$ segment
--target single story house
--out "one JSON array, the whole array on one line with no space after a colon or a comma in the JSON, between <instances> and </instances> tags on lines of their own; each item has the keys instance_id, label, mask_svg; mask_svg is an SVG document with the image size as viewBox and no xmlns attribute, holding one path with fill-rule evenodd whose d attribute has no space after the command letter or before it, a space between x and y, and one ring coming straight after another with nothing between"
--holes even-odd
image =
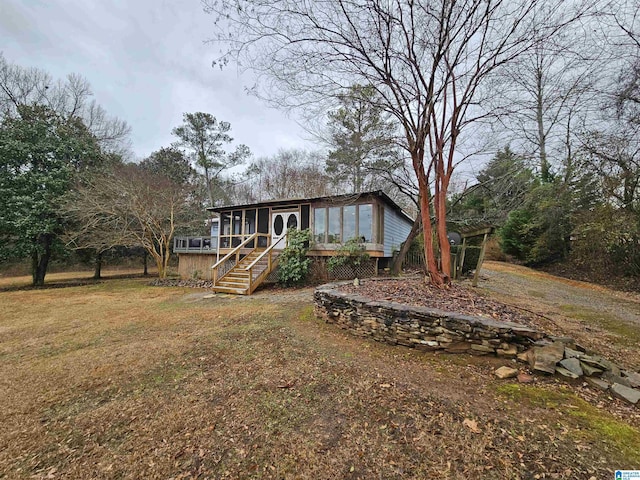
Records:
<instances>
[{"instance_id":1,"label":"single story house","mask_svg":"<svg viewBox=\"0 0 640 480\"><path fill-rule=\"evenodd\" d=\"M179 272L182 278L197 278L214 280L214 291L249 294L277 267L279 253L286 246L286 233L289 228L310 229L313 236L308 256L320 258L333 256L347 240L357 238L374 262L376 269L387 264L394 252L407 237L413 224L413 219L382 191L310 198L277 200L249 204L208 208L214 215L210 237L175 237L173 251L179 255Z\"/></svg>"}]
</instances>

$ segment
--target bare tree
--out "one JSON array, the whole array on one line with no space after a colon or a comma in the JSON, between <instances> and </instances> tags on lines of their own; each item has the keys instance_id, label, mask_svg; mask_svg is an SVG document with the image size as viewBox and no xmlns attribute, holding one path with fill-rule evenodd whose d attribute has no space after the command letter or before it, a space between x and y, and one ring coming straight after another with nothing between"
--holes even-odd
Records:
<instances>
[{"instance_id":1,"label":"bare tree","mask_svg":"<svg viewBox=\"0 0 640 480\"><path fill-rule=\"evenodd\" d=\"M288 150L281 150L276 154L269 157L261 157L251 164L246 172L247 180L244 184L248 194L247 200L253 201L324 196L335 193L331 186L331 179L325 172L325 156L318 152L309 152L298 149L290 149Z\"/></svg>"},{"instance_id":2,"label":"bare tree","mask_svg":"<svg viewBox=\"0 0 640 480\"><path fill-rule=\"evenodd\" d=\"M571 172L576 150L576 134L596 122L599 113L604 82L610 74L609 66L612 56L605 41L605 34L595 32L597 18L586 17L567 28L558 32L546 41L536 45L522 55L508 68L503 69L495 84L495 89L501 93L494 97L495 103L503 112L501 119L503 127L512 133L511 143L515 143L519 149L537 158L537 168L543 181L551 181L555 170L564 169L565 175Z\"/></svg>"},{"instance_id":3,"label":"bare tree","mask_svg":"<svg viewBox=\"0 0 640 480\"><path fill-rule=\"evenodd\" d=\"M93 94L89 82L84 78L76 74L69 74L65 80L55 80L49 73L37 68L27 68L7 62L0 52L0 118L18 115L20 105L34 106L39 105L48 107L66 120L76 117L80 118L97 140L104 153L128 154L130 147L129 135L131 129L125 121L109 116L104 109L92 98Z\"/></svg>"},{"instance_id":4,"label":"bare tree","mask_svg":"<svg viewBox=\"0 0 640 480\"><path fill-rule=\"evenodd\" d=\"M120 245L130 246L141 245L154 260L161 278L166 277L171 253L171 240L178 226L185 226L194 218L191 200L191 190L188 185L173 181L166 176L157 174L133 164L123 164L104 174L87 179L77 187L65 203L64 209L66 213L79 227L73 232L67 233L68 243L79 247L91 247L106 250L111 246Z\"/></svg>"},{"instance_id":5,"label":"bare tree","mask_svg":"<svg viewBox=\"0 0 640 480\"><path fill-rule=\"evenodd\" d=\"M488 93L481 88L485 80L499 68L521 55L573 19L582 2L575 2L570 6L559 0L482 0L411 2L396 0L328 0L315 2L242 0L223 2L204 0L205 11L216 14L217 39L225 49L219 63L235 62L254 71L262 82L255 92L280 106L294 107L318 102L344 94L353 83L372 85L380 98L378 106L397 119L417 179L428 273L433 284L444 285L450 281L450 251L446 228L446 198L449 185L458 157L458 141L466 126L489 115L481 108ZM435 233L430 220L432 210L435 218ZM436 257L436 249L440 250L440 266Z\"/></svg>"}]
</instances>

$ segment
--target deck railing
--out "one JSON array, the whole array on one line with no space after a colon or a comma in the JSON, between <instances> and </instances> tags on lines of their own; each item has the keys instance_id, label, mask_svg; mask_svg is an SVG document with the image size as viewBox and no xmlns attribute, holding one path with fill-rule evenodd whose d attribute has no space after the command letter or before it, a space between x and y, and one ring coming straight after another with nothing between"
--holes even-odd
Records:
<instances>
[{"instance_id":1,"label":"deck railing","mask_svg":"<svg viewBox=\"0 0 640 480\"><path fill-rule=\"evenodd\" d=\"M179 237L174 237L173 249L174 253L192 253L213 254L217 253L218 236L181 236Z\"/></svg>"}]
</instances>

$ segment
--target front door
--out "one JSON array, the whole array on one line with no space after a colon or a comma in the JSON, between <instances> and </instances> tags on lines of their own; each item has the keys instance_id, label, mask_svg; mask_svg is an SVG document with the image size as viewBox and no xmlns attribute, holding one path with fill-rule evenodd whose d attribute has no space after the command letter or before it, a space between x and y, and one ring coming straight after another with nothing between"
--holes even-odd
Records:
<instances>
[{"instance_id":1,"label":"front door","mask_svg":"<svg viewBox=\"0 0 640 480\"><path fill-rule=\"evenodd\" d=\"M294 228L299 229L299 211L292 211L290 212L272 212L271 245L279 241L286 233L289 228ZM273 249L283 249L286 245L284 240Z\"/></svg>"}]
</instances>

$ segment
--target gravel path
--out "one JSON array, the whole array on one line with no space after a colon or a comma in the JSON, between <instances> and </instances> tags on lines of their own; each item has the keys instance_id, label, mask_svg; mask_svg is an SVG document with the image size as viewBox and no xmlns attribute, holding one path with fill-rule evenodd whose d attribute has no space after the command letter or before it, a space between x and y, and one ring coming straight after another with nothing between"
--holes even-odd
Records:
<instances>
[{"instance_id":1,"label":"gravel path","mask_svg":"<svg viewBox=\"0 0 640 480\"><path fill-rule=\"evenodd\" d=\"M571 336L586 346L623 364L636 369L640 367L640 295L612 290L589 283L570 280L519 266L495 262L486 262L481 273L479 288L491 296L504 302L537 313L555 324L554 329L560 333Z\"/></svg>"},{"instance_id":2,"label":"gravel path","mask_svg":"<svg viewBox=\"0 0 640 480\"><path fill-rule=\"evenodd\" d=\"M502 264L495 262L487 262L481 273L483 278L479 286L492 292L510 296L521 301L533 303L539 309L551 308L560 312L570 312L577 309L591 310L595 313L613 317L619 321L640 327L640 295L616 291L584 282L569 280L532 270L524 267Z\"/></svg>"}]
</instances>

